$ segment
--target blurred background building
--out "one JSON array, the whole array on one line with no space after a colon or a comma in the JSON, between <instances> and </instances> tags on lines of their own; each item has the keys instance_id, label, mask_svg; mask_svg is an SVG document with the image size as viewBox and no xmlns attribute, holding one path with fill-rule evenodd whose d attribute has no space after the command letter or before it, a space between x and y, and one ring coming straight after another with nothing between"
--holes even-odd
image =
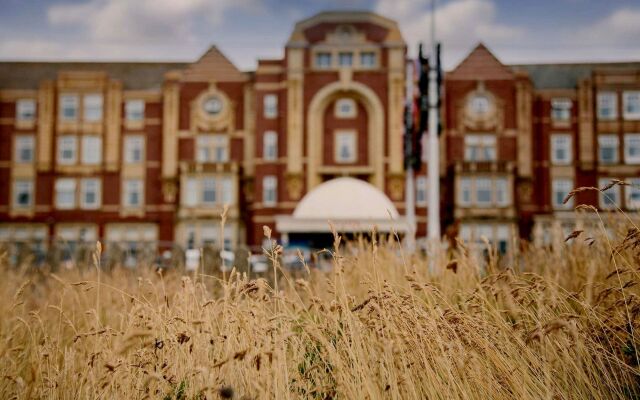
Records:
<instances>
[{"instance_id":1,"label":"blurred background building","mask_svg":"<svg viewBox=\"0 0 640 400\"><path fill-rule=\"evenodd\" d=\"M315 248L331 245L329 219L344 233L368 232L375 225L381 232L407 232L403 151L406 45L395 22L370 12L324 12L295 24L282 59L259 60L256 71L241 72L214 46L194 63L0 62L0 195L0 242L24 242L41 252L63 241L65 251L74 251L78 244L99 240L133 254L176 245L183 249L207 246L234 249L240 245L259 246L264 239L263 225L271 226L274 238ZM445 73L440 144L441 222L471 242L484 236L505 251L513 234L542 243L549 240L549 227L554 224L574 229L573 206L584 202L604 210L639 208L640 199L640 63L611 63L504 65L481 43L454 69ZM416 174L417 237L426 235L427 180L425 164ZM604 186L613 178L627 180L636 186L615 186L604 195L585 190L565 204L563 200L575 186ZM226 203L228 207L223 228L220 220Z\"/></svg>"}]
</instances>

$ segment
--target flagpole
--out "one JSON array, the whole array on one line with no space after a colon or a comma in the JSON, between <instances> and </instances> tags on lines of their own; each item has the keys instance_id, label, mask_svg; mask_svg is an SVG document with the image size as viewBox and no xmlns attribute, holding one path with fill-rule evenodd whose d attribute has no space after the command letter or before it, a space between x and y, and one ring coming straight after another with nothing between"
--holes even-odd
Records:
<instances>
[{"instance_id":1,"label":"flagpole","mask_svg":"<svg viewBox=\"0 0 640 400\"><path fill-rule=\"evenodd\" d=\"M439 155L438 132L438 121L439 115L438 111L439 95L439 90L437 80L437 66L432 63L430 64L435 66L429 69L429 102L428 147L427 172L428 170L428 238L432 245L433 252L437 251L441 236L440 227L440 205L439 201L440 195L439 188ZM435 23L435 4L436 0L432 0L431 5L431 47L434 60L436 56Z\"/></svg>"},{"instance_id":2,"label":"flagpole","mask_svg":"<svg viewBox=\"0 0 640 400\"><path fill-rule=\"evenodd\" d=\"M406 66L406 96L405 119L405 153L406 175L406 182L405 186L406 190L405 196L406 218L409 230L407 237L406 244L408 251L412 252L415 250L416 228L415 201L415 181L412 154L413 156L413 120L414 92L413 94L414 85L413 62L408 62ZM410 139L411 148L407 148Z\"/></svg>"}]
</instances>

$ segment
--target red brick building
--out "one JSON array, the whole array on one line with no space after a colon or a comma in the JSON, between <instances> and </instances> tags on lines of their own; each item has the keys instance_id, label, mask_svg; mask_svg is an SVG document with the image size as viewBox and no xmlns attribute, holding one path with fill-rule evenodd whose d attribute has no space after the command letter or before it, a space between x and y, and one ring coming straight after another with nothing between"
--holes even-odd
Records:
<instances>
[{"instance_id":1,"label":"red brick building","mask_svg":"<svg viewBox=\"0 0 640 400\"><path fill-rule=\"evenodd\" d=\"M54 239L69 244L100 239L108 243L127 243L128 249L154 248L174 242L182 247L260 245L264 225L271 226L277 239L321 245L329 231L328 218L344 231L366 231L374 225L383 230L406 230L402 144L406 45L395 22L370 12L325 12L297 23L280 59L258 60L257 71L241 72L214 46L194 63L86 63L0 62L0 188L0 241L29 240L44 248ZM440 162L443 226L459 223L461 237L472 241L484 236L505 248L512 234L544 242L553 223L570 229L574 223L571 204L563 205L561 201L574 186L601 186L614 177L640 183L640 63L504 65L481 44L453 70L445 74ZM606 197L593 192L580 193L573 204L585 202L604 209L636 209L640 203L640 188L615 186ZM426 235L426 171L424 167L416 176L417 236ZM225 203L228 207L224 228L219 225Z\"/></svg>"}]
</instances>

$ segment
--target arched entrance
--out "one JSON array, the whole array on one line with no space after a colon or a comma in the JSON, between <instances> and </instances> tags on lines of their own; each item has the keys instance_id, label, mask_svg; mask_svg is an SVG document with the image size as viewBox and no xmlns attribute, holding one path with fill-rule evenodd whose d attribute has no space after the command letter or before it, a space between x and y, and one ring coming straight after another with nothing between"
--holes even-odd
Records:
<instances>
[{"instance_id":1,"label":"arched entrance","mask_svg":"<svg viewBox=\"0 0 640 400\"><path fill-rule=\"evenodd\" d=\"M337 81L326 86L319 90L310 102L307 121L307 144L306 148L308 161L307 166L307 190L311 190L322 182L320 171L323 164L322 154L324 146L324 118L326 107L340 97L347 95L357 99L365 108L367 115L367 145L369 176L369 182L380 190L384 190L384 121L385 115L383 106L377 95L368 87L362 83L351 81Z\"/></svg>"}]
</instances>

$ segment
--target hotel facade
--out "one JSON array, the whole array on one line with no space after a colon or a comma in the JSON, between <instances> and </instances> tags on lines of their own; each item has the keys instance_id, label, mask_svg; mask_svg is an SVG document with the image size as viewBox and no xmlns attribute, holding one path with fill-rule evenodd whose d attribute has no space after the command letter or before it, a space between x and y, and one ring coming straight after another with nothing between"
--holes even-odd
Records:
<instances>
[{"instance_id":1,"label":"hotel facade","mask_svg":"<svg viewBox=\"0 0 640 400\"><path fill-rule=\"evenodd\" d=\"M261 246L265 225L271 228L275 239L318 247L326 245L330 219L343 232L367 231L375 226L382 231L407 231L403 145L407 48L396 22L370 12L324 12L296 24L280 59L260 59L256 71L241 72L214 46L194 63L150 63L0 62L0 241L28 241L43 249L55 242L76 243L96 241L162 248L174 244L181 248ZM640 208L640 63L504 65L481 43L454 69L445 73L440 144L441 220L443 228L454 226L464 240L477 241L482 235L504 249L513 235L545 243L554 224L573 229L573 206L585 203L603 210ZM416 177L417 238L426 236L426 168L423 164ZM604 186L614 177L635 185L613 187L604 195L594 191L582 192L565 204L562 199L576 186Z\"/></svg>"}]
</instances>

